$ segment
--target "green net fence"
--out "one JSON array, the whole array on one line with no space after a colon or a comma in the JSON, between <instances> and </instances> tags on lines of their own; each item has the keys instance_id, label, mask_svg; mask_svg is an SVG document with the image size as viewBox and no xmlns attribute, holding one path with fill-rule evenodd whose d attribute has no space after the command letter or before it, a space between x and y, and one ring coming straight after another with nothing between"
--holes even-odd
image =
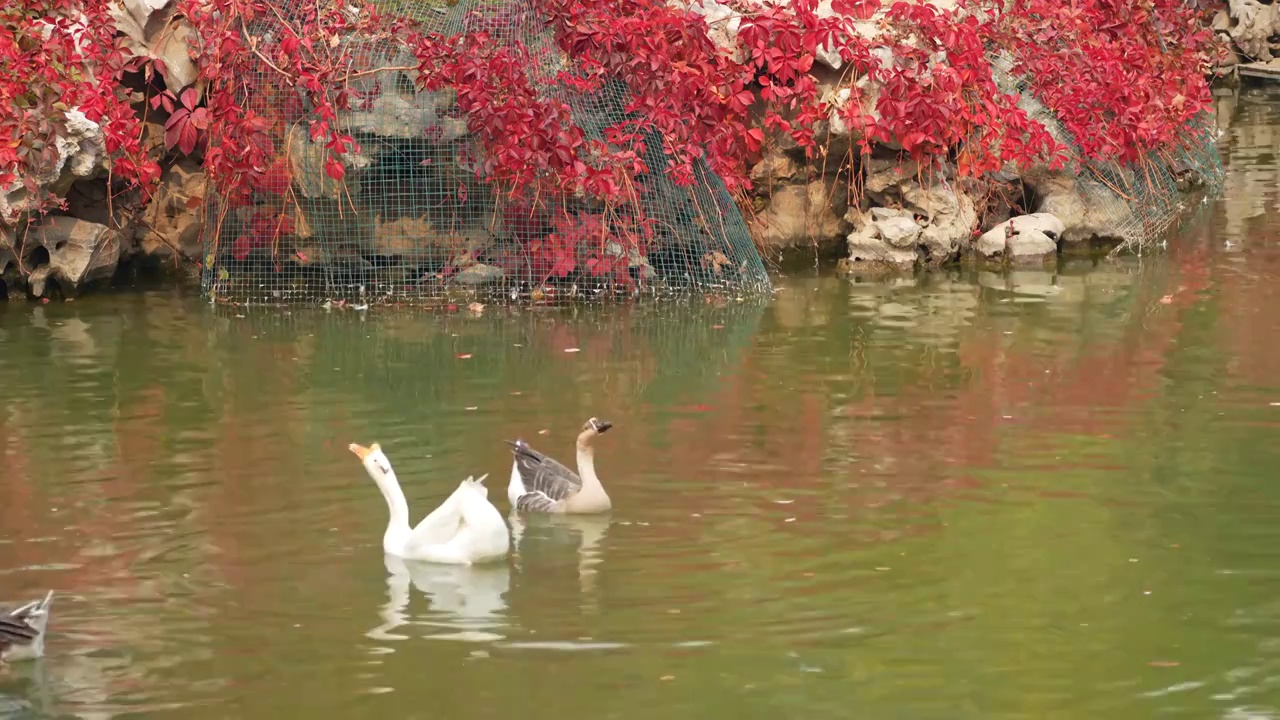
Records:
<instances>
[{"instance_id":1,"label":"green net fence","mask_svg":"<svg viewBox=\"0 0 1280 720\"><path fill-rule=\"evenodd\" d=\"M1221 194L1225 184L1225 171L1217 145L1219 133L1216 121L1210 111L1203 112L1186 125L1182 136L1175 142L1148 152L1135 162L1117 162L1086 157L1071 132L1066 129L1054 113L1036 98L1026 79L1016 74L1012 59L1006 54L989 55L997 85L1004 91L1019 95L1019 105L1032 119L1041 123L1057 141L1068 149L1067 173L1075 176L1074 191L1086 213L1087 225L1098 234L1121 241L1116 250L1138 250L1160 240L1184 218L1199 198Z\"/></svg>"},{"instance_id":2,"label":"green net fence","mask_svg":"<svg viewBox=\"0 0 1280 720\"><path fill-rule=\"evenodd\" d=\"M346 90L357 102L337 113L337 126L357 141L360 151L341 156L346 175L338 182L325 173L326 140L312 141L306 129L314 114L302 92L274 86L278 81L268 68L243 82L244 106L255 108L268 121L277 161L287 167L287 190L254 191L251 203L234 206L212 185L206 206L202 287L207 299L236 304L273 304L337 302L424 305L451 303L462 297L517 301L712 293L758 296L771 290L768 274L740 212L721 179L703 163L695 164L692 186L672 181L661 137L648 130L642 158L646 167L628 201L603 203L577 191L517 196L483 173L486 146L472 134L451 90L423 91L415 81L417 60L405 45L352 36L335 45L347 73ZM570 81L576 66L558 47L530 0L389 0L379 10L412 21L421 31L442 37L479 32L519 53L528 77L545 97L564 102L585 138L604 141L608 129L635 119L627 86L614 80L588 92ZM289 18L308 9L311 0L285 0L277 13L248 28L249 34L268 42Z\"/></svg>"}]
</instances>

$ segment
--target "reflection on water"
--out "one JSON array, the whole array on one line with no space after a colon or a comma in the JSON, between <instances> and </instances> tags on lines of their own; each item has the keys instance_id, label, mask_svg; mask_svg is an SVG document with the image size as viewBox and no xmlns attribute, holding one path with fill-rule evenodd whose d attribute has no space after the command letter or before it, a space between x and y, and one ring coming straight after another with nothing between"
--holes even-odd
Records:
<instances>
[{"instance_id":1,"label":"reflection on water","mask_svg":"<svg viewBox=\"0 0 1280 720\"><path fill-rule=\"evenodd\" d=\"M1280 457L1280 245L1276 97L1240 96L1224 138L1229 192L1159 257L1066 262L1054 271L952 272L890 283L852 284L826 277L784 279L772 302L484 312L480 317L304 310L263 313L211 308L173 292L129 294L38 306L0 305L0 605L57 589L47 660L0 671L0 717L418 717L486 718L514 712L533 717L696 717L713 711L746 717L1280 717L1280 491L1273 479ZM511 517L514 550L507 562L468 568L409 563L382 556L385 503L345 447L350 441L380 442L394 460L411 508L434 508L467 474L506 478L511 460L503 440L522 436L561 460L571 460L575 430L592 414L617 422L599 442L597 465L616 507L604 517Z\"/></svg>"},{"instance_id":2,"label":"reflection on water","mask_svg":"<svg viewBox=\"0 0 1280 720\"><path fill-rule=\"evenodd\" d=\"M430 608L427 618L416 623L431 630L424 637L475 642L489 642L502 639L503 615L506 608L504 597L510 587L510 569L504 564L468 566L443 565L405 560L387 554L383 558L388 572L387 585L389 599L381 613L384 624L368 632L369 637L381 640L408 640L406 635L389 633L409 623L410 585L427 596Z\"/></svg>"}]
</instances>

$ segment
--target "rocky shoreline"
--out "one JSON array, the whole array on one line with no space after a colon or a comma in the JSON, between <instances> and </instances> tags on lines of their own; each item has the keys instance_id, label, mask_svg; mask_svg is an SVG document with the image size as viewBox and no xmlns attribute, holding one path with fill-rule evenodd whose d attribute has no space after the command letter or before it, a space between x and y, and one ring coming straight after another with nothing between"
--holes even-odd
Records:
<instances>
[{"instance_id":1,"label":"rocky shoreline","mask_svg":"<svg viewBox=\"0 0 1280 720\"><path fill-rule=\"evenodd\" d=\"M763 159L750 170L756 193L743 212L764 258L782 264L799 261L838 264L842 272L856 276L906 274L971 258L1000 265L1052 263L1059 254L1094 252L1134 242L1134 200L1121 200L1113 184L1080 167L999 174L981 182L958 177L953 168L924 172L894 147L881 145L855 168L840 161L861 138L834 115L821 128L822 159L812 160L785 135L769 138ZM66 199L65 209L43 216L29 217L28 190L19 183L0 195L0 295L13 299L70 297L133 268L161 269L183 278L196 277L203 258L201 213L208 190L199 152L189 156L165 147L165 112L150 109L138 94L138 111L143 119L145 148L163 169L159 189L147 203L131 192L110 196L102 130L73 108L57 142L55 170L33 180L39 187ZM126 0L113 16L132 53L163 61L174 94L197 84L198 71L188 47L196 35L169 0ZM1270 37L1280 32L1280 5L1266 5L1254 0L1230 0L1213 21L1213 30L1231 51L1215 72L1229 93L1235 64L1247 60L1272 61ZM839 56L818 54L810 73L828 96L847 101L849 94ZM706 18L715 44L732 53L737 43L731 10L711 0L695 6ZM1171 168L1168 182L1180 198L1166 201L1173 210L1213 181L1193 162ZM863 103L875 98L878 89L862 87Z\"/></svg>"}]
</instances>

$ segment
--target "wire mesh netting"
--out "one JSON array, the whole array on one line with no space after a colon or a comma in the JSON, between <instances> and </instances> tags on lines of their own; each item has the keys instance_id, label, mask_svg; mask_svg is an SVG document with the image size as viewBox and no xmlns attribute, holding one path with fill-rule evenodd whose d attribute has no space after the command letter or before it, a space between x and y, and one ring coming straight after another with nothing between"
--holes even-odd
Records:
<instances>
[{"instance_id":1,"label":"wire mesh netting","mask_svg":"<svg viewBox=\"0 0 1280 720\"><path fill-rule=\"evenodd\" d=\"M1218 131L1216 121L1210 111L1204 111L1186 125L1182 136L1169 145L1149 151L1132 163L1087 158L1072 133L1066 129L1055 113L1036 98L1027 79L1015 73L1013 60L1005 53L989 55L997 85L1004 91L1019 95L1019 105L1031 119L1041 123L1057 141L1068 149L1069 159L1066 171L1076 176L1075 191L1086 212L1088 224L1095 232L1122 241L1116 250L1141 248L1160 239L1184 217L1197 191L1212 196L1222 192L1225 181L1225 171L1217 145Z\"/></svg>"},{"instance_id":2,"label":"wire mesh netting","mask_svg":"<svg viewBox=\"0 0 1280 720\"><path fill-rule=\"evenodd\" d=\"M250 203L232 203L212 185L206 205L202 289L215 302L279 304L334 301L430 305L467 297L539 300L710 292L744 295L768 293L771 281L742 216L721 179L699 160L690 186L671 179L661 136L645 129L642 156L645 166L626 202L601 201L579 190L521 195L484 174L486 146L471 133L453 90L424 91L416 80L417 59L406 45L350 36L334 46L342 57L351 107L337 111L337 127L355 140L360 150L340 156L344 171L341 181L326 174L326 139L311 139L306 128L317 115L302 89L282 88L268 66L244 81L244 105L254 107L268 121L282 180L254 190ZM578 72L528 0L388 0L378 10L413 22L420 31L442 37L484 32L495 44L515 50L540 95L565 103L586 138L604 142L607 130L634 121L629 88L615 80L588 91L566 80ZM287 0L276 15L247 29L260 38L279 37L279 23L313 6L311 0Z\"/></svg>"}]
</instances>

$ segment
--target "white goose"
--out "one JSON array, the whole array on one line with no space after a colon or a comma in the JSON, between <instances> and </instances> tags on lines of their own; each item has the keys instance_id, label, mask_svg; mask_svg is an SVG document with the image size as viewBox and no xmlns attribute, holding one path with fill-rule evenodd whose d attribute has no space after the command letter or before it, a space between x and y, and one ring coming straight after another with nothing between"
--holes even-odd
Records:
<instances>
[{"instance_id":1,"label":"white goose","mask_svg":"<svg viewBox=\"0 0 1280 720\"><path fill-rule=\"evenodd\" d=\"M477 480L470 476L435 510L425 517L415 527L410 528L407 502L389 461L376 442L367 448L353 443L348 448L360 458L367 472L381 490L389 508L389 522L383 537L383 548L386 553L410 560L421 560L446 564L467 565L505 558L510 548L510 533L503 517L487 498L487 489L483 484L487 474Z\"/></svg>"},{"instance_id":2,"label":"white goose","mask_svg":"<svg viewBox=\"0 0 1280 720\"><path fill-rule=\"evenodd\" d=\"M37 659L43 656L46 631L49 619L49 610L54 593L50 590L43 600L30 602L8 612L0 612L0 663Z\"/></svg>"},{"instance_id":3,"label":"white goose","mask_svg":"<svg viewBox=\"0 0 1280 720\"><path fill-rule=\"evenodd\" d=\"M607 512L611 509L611 501L595 472L592 440L612 428L612 423L592 417L584 424L576 442L578 474L557 461L535 450L522 440L505 441L512 446L513 462L508 490L508 498L513 508L519 511L582 514Z\"/></svg>"}]
</instances>

